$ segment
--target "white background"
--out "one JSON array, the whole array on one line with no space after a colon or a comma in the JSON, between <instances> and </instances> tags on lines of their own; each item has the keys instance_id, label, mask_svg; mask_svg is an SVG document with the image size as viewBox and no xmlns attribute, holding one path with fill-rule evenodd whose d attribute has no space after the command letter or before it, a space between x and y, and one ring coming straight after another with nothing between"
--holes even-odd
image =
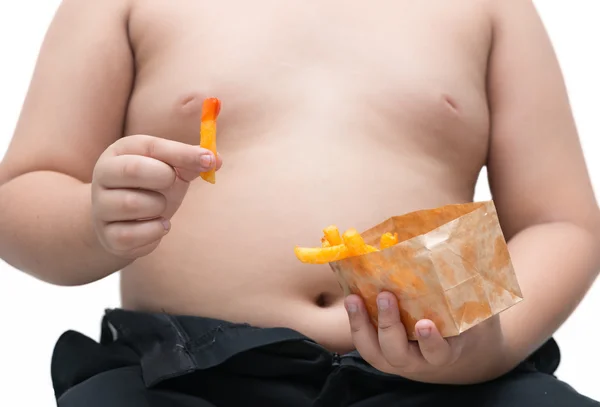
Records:
<instances>
[{"instance_id":1,"label":"white background","mask_svg":"<svg viewBox=\"0 0 600 407\"><path fill-rule=\"evenodd\" d=\"M119 306L118 281L116 275L86 287L62 288L42 283L18 272L0 261L0 406L42 407L55 405L49 375L49 364L54 342L62 332L68 329L74 329L98 339L100 321L104 308ZM597 146L600 129L600 57L600 3L596 0L538 0L536 4L554 43L563 69L591 174L598 196L600 191L600 150ZM0 7L0 159L3 155L11 137L43 37L59 1L55 0L3 0ZM600 348L596 331L600 306L600 283L596 283L580 307L556 335L563 352L563 361L558 371L559 376L585 395L600 400ZM476 199L484 199L490 196L487 186L483 181L478 187Z\"/></svg>"}]
</instances>

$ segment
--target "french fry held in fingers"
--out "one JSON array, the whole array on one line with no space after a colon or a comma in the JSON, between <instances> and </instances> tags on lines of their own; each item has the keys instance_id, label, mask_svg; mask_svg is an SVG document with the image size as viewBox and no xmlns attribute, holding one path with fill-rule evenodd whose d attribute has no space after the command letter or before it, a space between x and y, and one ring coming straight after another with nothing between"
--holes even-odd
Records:
<instances>
[{"instance_id":1,"label":"french fry held in fingers","mask_svg":"<svg viewBox=\"0 0 600 407\"><path fill-rule=\"evenodd\" d=\"M217 118L220 112L221 104L220 100L217 98L206 98L203 103L201 115L200 136L200 147L210 150L216 157L217 153L216 142ZM206 172L200 174L201 178L214 185L216 181L215 168Z\"/></svg>"},{"instance_id":2,"label":"french fry held in fingers","mask_svg":"<svg viewBox=\"0 0 600 407\"><path fill-rule=\"evenodd\" d=\"M380 249L383 250L393 246L397 244L398 242L398 233L385 232L381 237L380 240Z\"/></svg>"}]
</instances>

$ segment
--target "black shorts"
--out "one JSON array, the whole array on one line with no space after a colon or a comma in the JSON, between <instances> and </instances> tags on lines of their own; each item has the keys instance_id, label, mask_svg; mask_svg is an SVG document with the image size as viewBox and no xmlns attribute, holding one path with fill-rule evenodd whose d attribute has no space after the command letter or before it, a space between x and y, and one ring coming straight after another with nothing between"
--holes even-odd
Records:
<instances>
[{"instance_id":1,"label":"black shorts","mask_svg":"<svg viewBox=\"0 0 600 407\"><path fill-rule=\"evenodd\" d=\"M436 406L451 403L465 407L600 406L600 404L579 394L571 387L552 376L560 361L557 344L552 339L514 370L501 378L483 384L459 386L425 384L382 373L368 365L356 352L344 355L333 354L298 332L284 328L261 329L247 325L205 318L111 310L103 318L100 344L72 330L63 334L56 345L52 361L52 378L59 407L205 407L258 406L307 407Z\"/></svg>"}]
</instances>

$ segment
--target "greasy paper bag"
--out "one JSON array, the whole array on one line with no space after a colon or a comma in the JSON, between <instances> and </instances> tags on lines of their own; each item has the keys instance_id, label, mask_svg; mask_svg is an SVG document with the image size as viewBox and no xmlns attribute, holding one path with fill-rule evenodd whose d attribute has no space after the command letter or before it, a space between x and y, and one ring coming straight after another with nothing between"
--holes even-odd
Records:
<instances>
[{"instance_id":1,"label":"greasy paper bag","mask_svg":"<svg viewBox=\"0 0 600 407\"><path fill-rule=\"evenodd\" d=\"M431 319L444 337L456 336L490 317L503 311L522 300L522 294L515 274L493 201L463 204L450 205L434 209L418 211L390 218L361 234L367 244L376 246L381 235L387 232L398 233L398 244L387 249L330 263L345 294L355 293L363 298L373 323L377 323L376 295L382 291L390 291L398 297L402 321L411 340L417 339L413 328L419 319Z\"/></svg>"}]
</instances>

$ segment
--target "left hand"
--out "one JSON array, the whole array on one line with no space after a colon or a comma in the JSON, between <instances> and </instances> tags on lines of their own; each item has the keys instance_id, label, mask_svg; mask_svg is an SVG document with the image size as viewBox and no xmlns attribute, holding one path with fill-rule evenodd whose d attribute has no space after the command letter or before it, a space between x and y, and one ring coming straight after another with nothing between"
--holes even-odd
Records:
<instances>
[{"instance_id":1,"label":"left hand","mask_svg":"<svg viewBox=\"0 0 600 407\"><path fill-rule=\"evenodd\" d=\"M361 357L378 370L387 373L401 376L412 380L430 382L444 382L448 380L440 377L443 373L445 367L450 367L460 358L467 341L476 327L458 336L447 338L443 338L433 322L429 320L419 320L415 328L419 342L408 341L405 328L401 321L398 306L398 299L391 293L382 291L377 298L379 312L377 329L371 323L362 299L356 295L351 295L346 298L345 304L348 312L354 344Z\"/></svg>"}]
</instances>

